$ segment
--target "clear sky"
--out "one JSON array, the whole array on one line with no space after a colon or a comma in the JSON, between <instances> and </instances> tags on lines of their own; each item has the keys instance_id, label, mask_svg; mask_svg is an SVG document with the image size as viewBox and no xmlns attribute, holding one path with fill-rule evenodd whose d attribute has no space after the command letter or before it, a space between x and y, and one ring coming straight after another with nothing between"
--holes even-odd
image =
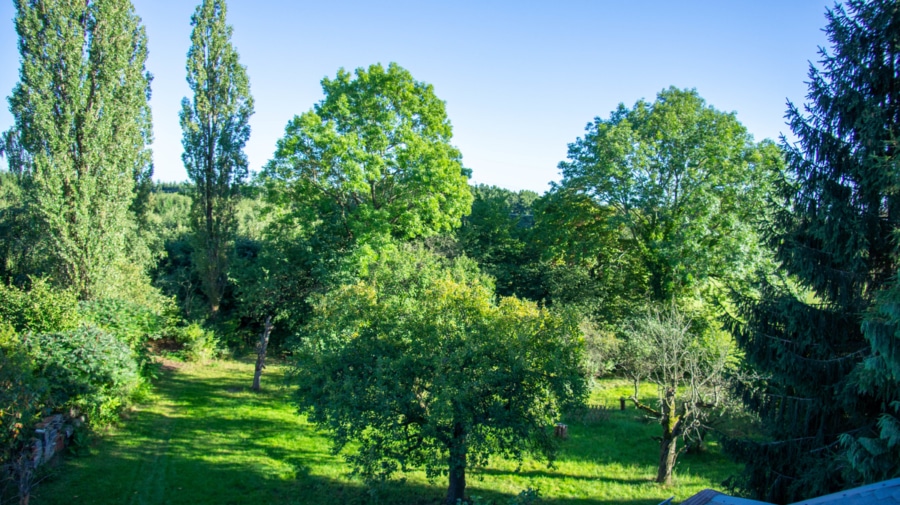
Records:
<instances>
[{"instance_id":1,"label":"clear sky","mask_svg":"<svg viewBox=\"0 0 900 505\"><path fill-rule=\"evenodd\" d=\"M270 158L288 120L323 99L319 81L342 67L349 70L375 63L398 62L418 80L432 84L438 97L445 101L454 130L453 143L462 151L464 164L473 170L473 182L545 192L549 182L560 179L556 165L566 157L567 145L583 134L585 125L595 117L607 117L619 102L630 106L641 97L650 100L668 85L695 89L717 110L733 111L758 141L789 132L783 120L786 101L804 102L809 61L818 61L818 47L827 45L824 14L831 1L815 0L693 1L630 0L550 1L512 0L321 1L229 0L228 21L234 28L233 41L249 74L257 112L251 119L252 135L246 149L252 170L257 171ZM137 14L143 19L149 38L148 70L152 73L155 179L165 181L184 180L178 114L181 98L190 94L185 79L185 58L189 46L191 14L198 2L186 0L133 0ZM0 0L0 94L8 96L18 78L18 56L13 25L13 1ZM0 132L8 129L13 121L5 103L0 109Z\"/></svg>"}]
</instances>

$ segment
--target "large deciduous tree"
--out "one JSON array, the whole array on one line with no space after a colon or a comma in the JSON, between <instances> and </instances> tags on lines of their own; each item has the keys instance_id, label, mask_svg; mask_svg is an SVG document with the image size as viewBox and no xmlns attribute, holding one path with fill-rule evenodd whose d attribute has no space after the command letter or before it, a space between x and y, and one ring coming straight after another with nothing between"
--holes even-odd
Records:
<instances>
[{"instance_id":1,"label":"large deciduous tree","mask_svg":"<svg viewBox=\"0 0 900 505\"><path fill-rule=\"evenodd\" d=\"M569 146L568 160L560 164L563 180L539 205L538 228L548 230L540 236L548 241L547 254L555 262L548 278L552 281L560 271L577 281L573 299L583 306L593 296L595 308L589 312L601 331L616 331L622 340L618 347L617 367L636 383L647 376L660 386L660 409L636 404L658 416L663 426L657 481L670 483L677 454L677 440L686 435L702 416L701 380L720 379L730 351L731 337L721 330L720 318L731 290L746 290L744 281L766 256L758 241L756 225L773 174L782 162L780 150L771 142L756 143L732 113L723 113L710 106L694 91L669 88L659 93L653 103L638 101L631 109L621 105L606 119L598 118L588 126L586 135ZM646 305L679 307L675 313L640 315ZM554 289L551 282L549 291L556 299L567 295ZM692 394L682 397L679 393L691 385Z\"/></svg>"},{"instance_id":2,"label":"large deciduous tree","mask_svg":"<svg viewBox=\"0 0 900 505\"><path fill-rule=\"evenodd\" d=\"M209 302L211 317L216 318L226 284L229 253L236 231L235 207L240 194L240 186L248 176L248 164L243 149L250 136L249 118L254 111L246 68L239 63L239 55L231 43L232 27L226 24L226 4L224 0L203 0L191 18L193 28L187 62L187 81L194 94L193 99L183 98L180 119L183 132L183 161L189 177L195 183L192 222L195 234L194 264L200 273L203 291Z\"/></svg>"},{"instance_id":3,"label":"large deciduous tree","mask_svg":"<svg viewBox=\"0 0 900 505\"><path fill-rule=\"evenodd\" d=\"M771 378L762 387L747 392L748 404L764 418L770 442L744 445L741 452L748 463L748 488L771 501L788 502L898 475L900 471L900 438L897 337L896 289L898 261L896 241L900 214L897 144L900 130L900 6L894 1L878 0L867 2L854 0L827 12L830 51L822 50L821 68L810 65L809 99L804 113L791 104L787 116L798 143L787 145L789 171L778 187L782 205L775 213L769 239L784 270L793 276L794 284L764 283L759 299L746 305L747 324L736 333L750 360Z\"/></svg>"},{"instance_id":4,"label":"large deciduous tree","mask_svg":"<svg viewBox=\"0 0 900 505\"><path fill-rule=\"evenodd\" d=\"M144 185L152 173L151 154L147 146L151 139L150 76L145 70L148 40L129 0L91 0L78 2L57 0L17 0L15 23L21 59L19 81L8 101L15 124L4 136L3 149L12 171L21 174L24 187L23 202L32 221L33 239L39 242L45 268L59 284L74 287L82 298L93 298L113 291L123 283L118 275L131 267L126 253L135 231L134 203L137 189Z\"/></svg>"},{"instance_id":5,"label":"large deciduous tree","mask_svg":"<svg viewBox=\"0 0 900 505\"><path fill-rule=\"evenodd\" d=\"M639 260L643 279L632 279L619 284L637 284L641 296L660 302L670 302L701 282L714 277L727 278L746 258L746 252L753 249L753 210L759 207L760 191L768 177L766 167L772 159L759 150L746 130L732 114L721 112L708 105L695 91L670 88L659 93L655 102L638 101L630 110L621 104L607 119L598 118L587 126L587 134L569 146L568 160L559 164L564 179L556 191L575 200L581 226L599 230L591 232L613 238L603 242L605 250L614 246L618 251L597 253L598 260L617 261L623 254ZM599 207L586 212L584 208Z\"/></svg>"},{"instance_id":6,"label":"large deciduous tree","mask_svg":"<svg viewBox=\"0 0 900 505\"><path fill-rule=\"evenodd\" d=\"M395 250L384 249L360 281L336 288L320 299L293 372L299 406L313 422L331 431L337 449L347 449L349 462L366 480L382 479L401 469L423 467L429 477L449 476L448 505L464 499L468 468L482 466L493 453L519 459L526 450L553 456L555 441L551 428L566 404L582 401L587 389L582 362L583 342L575 320L548 313L532 303L506 297L495 305L493 284L479 274L470 260L444 261L420 249L401 247Z\"/></svg>"},{"instance_id":7,"label":"large deciduous tree","mask_svg":"<svg viewBox=\"0 0 900 505\"><path fill-rule=\"evenodd\" d=\"M433 235L459 225L461 217L469 212L472 199L467 183L467 170L462 167L460 152L450 144L452 132L443 102L437 98L431 85L414 80L408 71L393 63L386 68L379 65L356 69L354 75L341 69L334 79L325 78L321 83L325 96L313 109L289 121L284 137L278 141L274 157L265 170L272 198L288 205L298 221L315 225L314 234L321 240L339 249L354 243L364 243L374 237L412 238Z\"/></svg>"}]
</instances>

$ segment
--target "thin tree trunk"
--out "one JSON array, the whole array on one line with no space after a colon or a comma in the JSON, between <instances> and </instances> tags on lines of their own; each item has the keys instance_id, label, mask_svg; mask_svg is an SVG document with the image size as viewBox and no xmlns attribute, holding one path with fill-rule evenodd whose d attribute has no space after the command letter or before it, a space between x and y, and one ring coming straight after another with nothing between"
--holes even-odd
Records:
<instances>
[{"instance_id":1,"label":"thin tree trunk","mask_svg":"<svg viewBox=\"0 0 900 505\"><path fill-rule=\"evenodd\" d=\"M31 459L27 457L28 452L24 450L14 457L12 464L12 472L16 481L18 489L19 505L29 505L30 499L30 493L34 486L34 471Z\"/></svg>"},{"instance_id":2,"label":"thin tree trunk","mask_svg":"<svg viewBox=\"0 0 900 505\"><path fill-rule=\"evenodd\" d=\"M206 275L207 293L210 304L210 319L216 321L219 316L221 301L224 289L220 280L221 274L219 259L219 245L217 237L208 236L206 245L207 249L207 270ZM214 233L211 224L208 228L207 233Z\"/></svg>"},{"instance_id":3,"label":"thin tree trunk","mask_svg":"<svg viewBox=\"0 0 900 505\"><path fill-rule=\"evenodd\" d=\"M676 411L676 389L673 387L667 389L662 404L662 418L661 423L663 427L663 434L660 444L660 451L658 471L656 482L671 485L673 478L673 470L677 455L677 442L679 426L682 418Z\"/></svg>"},{"instance_id":4,"label":"thin tree trunk","mask_svg":"<svg viewBox=\"0 0 900 505\"><path fill-rule=\"evenodd\" d=\"M664 438L660 444L660 452L658 470L656 481L658 483L662 483L666 485L671 485L673 481L673 471L676 459L677 452L676 448L677 444L677 437Z\"/></svg>"},{"instance_id":5,"label":"thin tree trunk","mask_svg":"<svg viewBox=\"0 0 900 505\"><path fill-rule=\"evenodd\" d=\"M465 431L460 423L456 423L454 427L454 432L452 444L450 448L450 461L449 484L447 497L445 501L446 505L455 505L459 502L465 504L466 477L465 475L466 469L466 464L467 450L465 437L466 437Z\"/></svg>"},{"instance_id":6,"label":"thin tree trunk","mask_svg":"<svg viewBox=\"0 0 900 505\"><path fill-rule=\"evenodd\" d=\"M271 323L272 318L270 314L266 319L264 325L264 329L261 335L258 350L258 354L252 388L253 391L260 391L260 380L262 372L265 367L265 360L270 333L273 327Z\"/></svg>"}]
</instances>

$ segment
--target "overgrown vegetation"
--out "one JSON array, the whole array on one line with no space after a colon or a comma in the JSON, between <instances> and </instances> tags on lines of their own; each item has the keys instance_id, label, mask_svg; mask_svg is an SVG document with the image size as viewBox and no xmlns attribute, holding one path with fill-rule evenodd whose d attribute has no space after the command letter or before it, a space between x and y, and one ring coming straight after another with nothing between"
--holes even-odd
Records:
<instances>
[{"instance_id":1,"label":"overgrown vegetation","mask_svg":"<svg viewBox=\"0 0 900 505\"><path fill-rule=\"evenodd\" d=\"M288 501L302 495L346 503L384 495L389 503L436 502L446 478L444 502L660 501L669 490L693 489L694 481L717 487L730 468L734 490L783 503L897 475L900 458L897 261L898 203L896 172L898 19L896 2L851 0L828 14L832 50L811 73L809 113L788 109L797 145L755 142L733 114L718 111L694 90L671 88L591 122L560 164L561 181L544 195L469 184L445 105L432 88L395 63L339 71L321 81L324 99L289 121L269 163L250 180L244 151L253 107L247 72L232 44L224 0L203 0L194 13L187 77L194 96L182 102L183 157L191 182L151 186L148 40L129 0L15 1L21 79L9 98L14 124L0 143L9 168L0 177L0 500L14 494L27 503L37 475L30 461L33 427L46 415L59 413L81 430L112 429L111 460L131 472L96 500L120 502L126 492L156 500L195 502L200 489L223 502L236 481L243 496ZM156 375L160 363L208 363L165 376L156 398L116 432L120 416ZM643 415L585 408L587 386L598 379L603 388L617 380L614 402L629 396ZM273 356L290 359L293 407L283 401L289 394L264 373ZM351 464L336 459L295 409L299 407ZM117 475L103 459L87 458L83 476ZM747 466L744 472L722 462L719 439ZM256 351L256 367L213 359ZM154 459L172 462L178 477L142 465ZM568 423L568 442L550 432L557 422ZM64 476L53 485L94 493ZM559 464L554 470L537 464L535 453ZM43 497L72 496L54 486ZM714 480L692 476L700 468Z\"/></svg>"}]
</instances>

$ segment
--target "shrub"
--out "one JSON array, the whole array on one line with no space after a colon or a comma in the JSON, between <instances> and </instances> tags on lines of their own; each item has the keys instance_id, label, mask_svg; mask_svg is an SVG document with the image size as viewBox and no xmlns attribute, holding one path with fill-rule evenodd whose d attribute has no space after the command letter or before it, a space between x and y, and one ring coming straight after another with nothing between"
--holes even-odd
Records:
<instances>
[{"instance_id":1,"label":"shrub","mask_svg":"<svg viewBox=\"0 0 900 505\"><path fill-rule=\"evenodd\" d=\"M156 340L171 335L176 335L178 330L173 326L177 318L177 310L173 302L169 300L150 306L114 298L104 299L82 302L78 308L84 321L112 334L120 341L128 345L131 350L140 370L144 372L151 360L147 344L149 340Z\"/></svg>"},{"instance_id":2,"label":"shrub","mask_svg":"<svg viewBox=\"0 0 900 505\"><path fill-rule=\"evenodd\" d=\"M21 446L31 435L31 429L37 421L46 397L46 387L45 382L35 377L32 371L32 364L19 337L8 323L0 322L0 463L10 461L14 455L18 453Z\"/></svg>"},{"instance_id":3,"label":"shrub","mask_svg":"<svg viewBox=\"0 0 900 505\"><path fill-rule=\"evenodd\" d=\"M213 331L203 329L198 323L193 323L178 330L176 338L176 342L182 346L182 354L184 358L190 361L203 362L215 358L218 354L218 341Z\"/></svg>"},{"instance_id":4,"label":"shrub","mask_svg":"<svg viewBox=\"0 0 900 505\"><path fill-rule=\"evenodd\" d=\"M59 289L52 286L44 279L33 280L30 287L27 291L0 283L0 320L7 320L18 333L32 332L37 333L45 333L69 330L79 325L79 319L77 298L74 291Z\"/></svg>"},{"instance_id":5,"label":"shrub","mask_svg":"<svg viewBox=\"0 0 900 505\"><path fill-rule=\"evenodd\" d=\"M34 363L36 373L47 380L50 394L49 401L51 407L57 409L74 409L87 415L92 424L106 424L112 422L140 383L137 364L129 347L110 333L91 326L83 326L72 330L26 336L25 345Z\"/></svg>"}]
</instances>

